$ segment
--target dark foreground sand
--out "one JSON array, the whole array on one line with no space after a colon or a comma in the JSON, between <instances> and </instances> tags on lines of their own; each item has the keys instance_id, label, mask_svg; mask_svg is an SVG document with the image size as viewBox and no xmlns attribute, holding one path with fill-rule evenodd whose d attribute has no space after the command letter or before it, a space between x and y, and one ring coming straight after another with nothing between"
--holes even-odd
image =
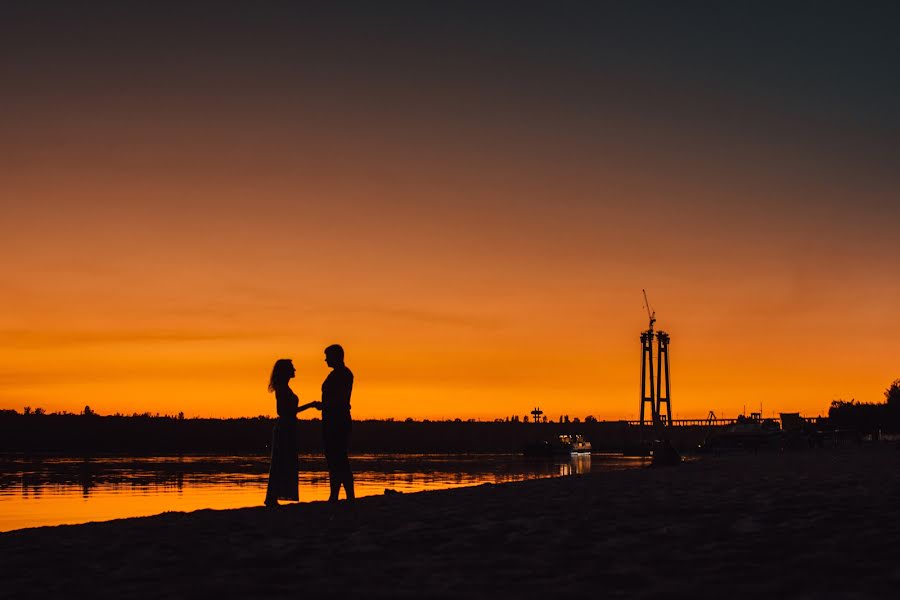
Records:
<instances>
[{"instance_id":1,"label":"dark foreground sand","mask_svg":"<svg viewBox=\"0 0 900 600\"><path fill-rule=\"evenodd\" d=\"M200 598L417 597L536 598L575 597L874 598L898 597L900 582L900 451L887 447L714 457L672 468L647 469L436 492L361 498L355 519L344 510L329 521L330 508L322 503L296 505L273 511L261 508L183 513L76 526L50 527L0 534L0 596L14 598Z\"/></svg>"}]
</instances>

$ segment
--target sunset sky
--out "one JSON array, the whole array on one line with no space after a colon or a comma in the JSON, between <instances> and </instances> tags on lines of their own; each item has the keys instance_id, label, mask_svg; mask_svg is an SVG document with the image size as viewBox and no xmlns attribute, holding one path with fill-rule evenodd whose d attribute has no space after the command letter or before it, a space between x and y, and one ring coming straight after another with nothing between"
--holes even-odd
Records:
<instances>
[{"instance_id":1,"label":"sunset sky","mask_svg":"<svg viewBox=\"0 0 900 600\"><path fill-rule=\"evenodd\" d=\"M640 331L648 326L641 290L646 287L661 328L671 333L672 405L675 418L737 415L743 409L823 415L834 398L876 401L900 372L900 77L899 10L894 2L382 2L344 3L4 2L0 7L0 257L0 408L44 407L47 411L154 412L206 416L275 414L266 382L275 358L294 358L300 401L316 400L327 370L321 349L341 342L355 376L354 418L482 418L525 415L537 404L551 417L636 418L639 410Z\"/></svg>"}]
</instances>

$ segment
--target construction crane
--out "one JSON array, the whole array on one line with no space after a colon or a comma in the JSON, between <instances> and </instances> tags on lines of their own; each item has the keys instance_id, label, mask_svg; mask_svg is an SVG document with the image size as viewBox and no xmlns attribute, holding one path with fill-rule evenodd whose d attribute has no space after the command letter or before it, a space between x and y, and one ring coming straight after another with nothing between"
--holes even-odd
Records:
<instances>
[{"instance_id":1,"label":"construction crane","mask_svg":"<svg viewBox=\"0 0 900 600\"><path fill-rule=\"evenodd\" d=\"M653 327L656 321L655 316L655 311L653 311L649 303L648 297L645 289L642 289L643 294L645 302L645 308L646 308L649 320L649 330L652 336Z\"/></svg>"},{"instance_id":2,"label":"construction crane","mask_svg":"<svg viewBox=\"0 0 900 600\"><path fill-rule=\"evenodd\" d=\"M656 395L656 380L654 374L654 355L653 346L654 334L653 327L655 323L655 313L650 306L645 289L642 290L649 321L649 329L640 333L642 349L641 378L641 390L640 421L643 437L643 427L645 420L645 406L649 406L651 423L656 427L659 422L658 409Z\"/></svg>"},{"instance_id":3,"label":"construction crane","mask_svg":"<svg viewBox=\"0 0 900 600\"><path fill-rule=\"evenodd\" d=\"M649 326L647 330L642 332L640 337L642 349L640 422L643 427L645 420L645 406L649 405L652 422L655 428L671 424L672 420L670 397L670 388L668 348L670 337L665 331L654 332L654 326L656 321L655 312L651 306L645 289L642 289L643 295L649 321ZM665 413L662 412L665 404Z\"/></svg>"}]
</instances>

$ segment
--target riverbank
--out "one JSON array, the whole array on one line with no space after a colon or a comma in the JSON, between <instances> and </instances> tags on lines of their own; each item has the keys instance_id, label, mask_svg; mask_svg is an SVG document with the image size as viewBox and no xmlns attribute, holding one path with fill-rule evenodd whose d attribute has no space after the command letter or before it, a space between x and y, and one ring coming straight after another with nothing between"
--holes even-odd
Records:
<instances>
[{"instance_id":1,"label":"riverbank","mask_svg":"<svg viewBox=\"0 0 900 600\"><path fill-rule=\"evenodd\" d=\"M91 596L101 598L264 597L547 597L574 593L626 598L675 597L888 597L900 584L900 572L893 557L900 528L900 452L890 447L711 457L672 468L646 469L413 494L393 494L359 499L354 517L344 504L331 520L331 507L319 502L268 510L263 508L182 513L73 526L49 527L0 534L1 597L20 598Z\"/></svg>"}]
</instances>

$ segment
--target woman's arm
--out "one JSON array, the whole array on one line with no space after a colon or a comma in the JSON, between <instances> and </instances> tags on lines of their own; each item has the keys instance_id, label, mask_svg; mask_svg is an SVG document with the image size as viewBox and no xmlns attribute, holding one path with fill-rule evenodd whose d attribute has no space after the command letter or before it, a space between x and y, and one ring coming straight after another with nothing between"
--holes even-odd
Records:
<instances>
[{"instance_id":1,"label":"woman's arm","mask_svg":"<svg viewBox=\"0 0 900 600\"><path fill-rule=\"evenodd\" d=\"M306 404L302 405L297 408L297 412L299 413L311 408L314 408L320 403L316 402L311 402Z\"/></svg>"}]
</instances>

